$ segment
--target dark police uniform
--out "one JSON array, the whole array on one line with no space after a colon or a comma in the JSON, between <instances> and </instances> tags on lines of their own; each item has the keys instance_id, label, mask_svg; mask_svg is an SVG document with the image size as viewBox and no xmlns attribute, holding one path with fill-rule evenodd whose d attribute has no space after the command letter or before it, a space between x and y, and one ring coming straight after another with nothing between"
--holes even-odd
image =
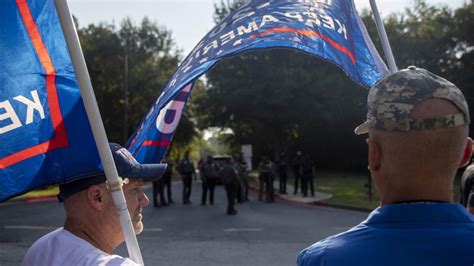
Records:
<instances>
[{"instance_id":1,"label":"dark police uniform","mask_svg":"<svg viewBox=\"0 0 474 266\"><path fill-rule=\"evenodd\" d=\"M274 191L273 187L274 179L274 164L269 159L265 158L258 166L259 172L260 187L259 192L259 200L262 200L263 188L264 185L265 187L265 198L267 202L273 202L274 200Z\"/></svg>"},{"instance_id":2,"label":"dark police uniform","mask_svg":"<svg viewBox=\"0 0 474 266\"><path fill-rule=\"evenodd\" d=\"M293 159L292 161L292 165L294 173L294 194L297 194L298 190L299 181L301 180L302 174L302 166L304 158L303 157L301 154L297 154Z\"/></svg>"},{"instance_id":3,"label":"dark police uniform","mask_svg":"<svg viewBox=\"0 0 474 266\"><path fill-rule=\"evenodd\" d=\"M167 167L165 172L162 177L163 181L164 190L166 190L167 200L168 203L174 203L174 201L172 199L172 189L171 185L173 169L173 162L170 157L165 157L162 162L167 164ZM166 191L163 191L164 195L165 194L164 192Z\"/></svg>"},{"instance_id":4,"label":"dark police uniform","mask_svg":"<svg viewBox=\"0 0 474 266\"><path fill-rule=\"evenodd\" d=\"M228 215L233 215L238 214L234 207L238 189L239 183L239 175L238 171L232 163L233 162L228 162L220 169L218 174L222 181L225 187L227 195L227 199L228 203L227 212Z\"/></svg>"},{"instance_id":5,"label":"dark police uniform","mask_svg":"<svg viewBox=\"0 0 474 266\"><path fill-rule=\"evenodd\" d=\"M219 169L216 163L213 162L212 157L208 158L208 159L202 162L200 166L201 175L202 181L202 191L201 204L205 206L207 199L207 193L209 190L209 201L212 206L214 203L214 192L215 186L217 182Z\"/></svg>"},{"instance_id":6,"label":"dark police uniform","mask_svg":"<svg viewBox=\"0 0 474 266\"><path fill-rule=\"evenodd\" d=\"M284 154L283 153L280 157L280 159L277 164L277 170L279 178L279 193L282 194L287 194L287 181L288 173L287 175L288 168L288 164L286 158Z\"/></svg>"},{"instance_id":7,"label":"dark police uniform","mask_svg":"<svg viewBox=\"0 0 474 266\"><path fill-rule=\"evenodd\" d=\"M195 173L194 165L187 155L186 157L180 161L178 165L178 170L182 178L183 184L183 204L189 204L191 203L190 199L192 184L192 177Z\"/></svg>"},{"instance_id":8,"label":"dark police uniform","mask_svg":"<svg viewBox=\"0 0 474 266\"><path fill-rule=\"evenodd\" d=\"M306 156L303 161L302 168L302 188L303 196L306 197L308 192L308 185L312 194L313 198L315 194L313 181L314 177L313 172L314 164L308 156Z\"/></svg>"}]
</instances>

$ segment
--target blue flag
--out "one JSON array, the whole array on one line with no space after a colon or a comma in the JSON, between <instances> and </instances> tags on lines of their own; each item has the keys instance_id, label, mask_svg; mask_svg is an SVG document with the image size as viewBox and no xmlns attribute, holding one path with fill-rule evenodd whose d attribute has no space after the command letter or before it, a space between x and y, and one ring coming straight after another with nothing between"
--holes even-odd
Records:
<instances>
[{"instance_id":1,"label":"blue flag","mask_svg":"<svg viewBox=\"0 0 474 266\"><path fill-rule=\"evenodd\" d=\"M166 139L170 140L173 134L168 131L162 132L159 127L170 113L182 113L172 103L182 98L182 90L221 60L234 55L250 50L274 48L290 48L302 51L324 59L339 66L352 80L366 87L370 87L387 73L388 69L377 52L360 18L357 13L352 0L254 0L247 1L238 9L231 13L199 42L192 52L185 59L166 86L160 96L128 143L130 149L141 162L159 162L166 149L164 142L159 146L150 144L166 135ZM172 110L167 108L173 106Z\"/></svg>"},{"instance_id":2,"label":"blue flag","mask_svg":"<svg viewBox=\"0 0 474 266\"><path fill-rule=\"evenodd\" d=\"M11 0L0 2L0 202L38 187L55 184L80 177L86 174L100 171L100 160L85 111L73 68L54 4L53 0Z\"/></svg>"}]
</instances>

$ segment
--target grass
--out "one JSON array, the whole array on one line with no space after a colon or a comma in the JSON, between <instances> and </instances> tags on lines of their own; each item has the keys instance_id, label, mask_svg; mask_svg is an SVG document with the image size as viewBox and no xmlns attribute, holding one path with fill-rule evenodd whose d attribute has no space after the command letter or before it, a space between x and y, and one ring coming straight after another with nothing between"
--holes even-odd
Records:
<instances>
[{"instance_id":1,"label":"grass","mask_svg":"<svg viewBox=\"0 0 474 266\"><path fill-rule=\"evenodd\" d=\"M379 195L372 181L372 199L369 201L368 191L369 191L367 186L369 179L369 173L346 172L328 171L319 171L314 180L315 190L333 195L330 199L322 201L322 203L341 206L352 207L372 210L379 206ZM454 201L459 202L460 193L459 189L460 183L460 176L457 176L454 183ZM287 183L292 186L294 183L292 174L291 172Z\"/></svg>"},{"instance_id":2,"label":"grass","mask_svg":"<svg viewBox=\"0 0 474 266\"><path fill-rule=\"evenodd\" d=\"M322 202L324 203L352 207L370 209L375 209L379 204L379 196L373 184L372 185L372 197L371 201L368 194L369 190L367 186L369 178L369 174L337 172L319 172L314 180L315 189L322 192L332 194L331 198Z\"/></svg>"}]
</instances>

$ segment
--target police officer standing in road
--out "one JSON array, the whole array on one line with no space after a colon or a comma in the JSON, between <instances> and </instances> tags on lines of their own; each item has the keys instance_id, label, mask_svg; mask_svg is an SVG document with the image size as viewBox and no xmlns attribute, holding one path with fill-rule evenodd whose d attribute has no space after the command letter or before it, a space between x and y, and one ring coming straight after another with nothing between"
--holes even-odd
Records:
<instances>
[{"instance_id":1,"label":"police officer standing in road","mask_svg":"<svg viewBox=\"0 0 474 266\"><path fill-rule=\"evenodd\" d=\"M182 178L183 184L183 204L191 204L190 198L192 185L192 178L194 174L195 176L195 171L193 163L190 159L189 156L189 151L186 151L183 159L179 162L178 166L178 170Z\"/></svg>"},{"instance_id":2,"label":"police officer standing in road","mask_svg":"<svg viewBox=\"0 0 474 266\"><path fill-rule=\"evenodd\" d=\"M228 215L236 215L237 212L234 206L237 195L237 192L239 184L239 174L231 158L227 158L225 165L219 169L218 175L221 179L225 187L227 195L227 199L228 203L227 212Z\"/></svg>"},{"instance_id":3,"label":"police officer standing in road","mask_svg":"<svg viewBox=\"0 0 474 266\"><path fill-rule=\"evenodd\" d=\"M212 156L208 155L206 160L203 160L199 167L201 175L202 183L202 190L201 205L206 205L207 197L207 193L209 190L209 203L214 206L214 191L215 187L218 177L218 173L219 169L216 163L213 162Z\"/></svg>"},{"instance_id":4,"label":"police officer standing in road","mask_svg":"<svg viewBox=\"0 0 474 266\"><path fill-rule=\"evenodd\" d=\"M303 197L306 197L308 192L308 186L309 188L313 197L314 197L315 193L313 181L314 177L314 164L312 160L310 159L309 155L305 155L304 158L302 166L302 187Z\"/></svg>"},{"instance_id":5,"label":"police officer standing in road","mask_svg":"<svg viewBox=\"0 0 474 266\"><path fill-rule=\"evenodd\" d=\"M239 198L241 202L249 200L248 196L249 188L249 184L247 168L247 164L244 159L242 153L235 153L234 156L234 160L237 168L239 172L240 181L241 189L239 189Z\"/></svg>"},{"instance_id":6,"label":"police officer standing in road","mask_svg":"<svg viewBox=\"0 0 474 266\"><path fill-rule=\"evenodd\" d=\"M279 178L279 193L282 194L287 194L287 176L288 164L286 156L284 152L283 151L280 155L279 161L277 163L277 170Z\"/></svg>"},{"instance_id":7,"label":"police officer standing in road","mask_svg":"<svg viewBox=\"0 0 474 266\"><path fill-rule=\"evenodd\" d=\"M296 155L293 159L292 161L292 165L294 173L294 193L292 194L297 194L298 190L298 186L300 179L301 181L302 171L303 157L301 151L297 151Z\"/></svg>"},{"instance_id":8,"label":"police officer standing in road","mask_svg":"<svg viewBox=\"0 0 474 266\"><path fill-rule=\"evenodd\" d=\"M154 208L162 207L163 206L167 206L168 204L165 199L164 196L164 185L163 180L161 177L160 179L153 181L153 204ZM158 200L158 196L159 198L159 203Z\"/></svg>"},{"instance_id":9,"label":"police officer standing in road","mask_svg":"<svg viewBox=\"0 0 474 266\"><path fill-rule=\"evenodd\" d=\"M167 200L168 204L171 204L175 202L172 199L172 189L171 185L173 169L173 162L169 156L165 156L165 157L162 162L163 163L167 164L167 167L165 172L162 177L163 181L163 193L165 193L164 189L165 191L166 189L166 195L168 199Z\"/></svg>"},{"instance_id":10,"label":"police officer standing in road","mask_svg":"<svg viewBox=\"0 0 474 266\"><path fill-rule=\"evenodd\" d=\"M275 172L275 168L273 163L267 156L263 156L263 159L260 163L258 167L259 171L259 176L261 180L260 184L259 199L260 200L262 200L263 184L265 187L265 198L266 202L274 202L274 192L273 185Z\"/></svg>"}]
</instances>

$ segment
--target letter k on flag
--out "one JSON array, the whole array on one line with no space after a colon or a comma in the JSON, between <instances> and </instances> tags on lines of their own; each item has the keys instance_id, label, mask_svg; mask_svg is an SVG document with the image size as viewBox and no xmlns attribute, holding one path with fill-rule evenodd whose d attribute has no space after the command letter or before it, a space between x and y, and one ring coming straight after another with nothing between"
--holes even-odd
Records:
<instances>
[{"instance_id":1,"label":"letter k on flag","mask_svg":"<svg viewBox=\"0 0 474 266\"><path fill-rule=\"evenodd\" d=\"M81 177L85 174L101 171L99 157L86 114L62 30L58 18L53 0L1 0L0 6L0 202L35 188L59 183Z\"/></svg>"}]
</instances>

